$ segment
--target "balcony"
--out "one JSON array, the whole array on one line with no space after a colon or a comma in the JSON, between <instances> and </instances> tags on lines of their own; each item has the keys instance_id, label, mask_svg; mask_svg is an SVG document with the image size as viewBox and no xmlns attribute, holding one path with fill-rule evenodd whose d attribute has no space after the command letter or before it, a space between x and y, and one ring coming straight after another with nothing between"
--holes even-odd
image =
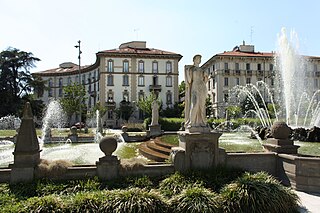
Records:
<instances>
[{"instance_id":1,"label":"balcony","mask_svg":"<svg viewBox=\"0 0 320 213\"><path fill-rule=\"evenodd\" d=\"M239 70L235 70L234 73L234 75L240 75L241 73L241 71Z\"/></svg>"},{"instance_id":2,"label":"balcony","mask_svg":"<svg viewBox=\"0 0 320 213\"><path fill-rule=\"evenodd\" d=\"M161 85L149 85L149 90L152 91L156 91L161 92L161 88L162 90Z\"/></svg>"},{"instance_id":3,"label":"balcony","mask_svg":"<svg viewBox=\"0 0 320 213\"><path fill-rule=\"evenodd\" d=\"M116 107L116 103L113 101L109 101L105 102L105 104L106 107L115 108Z\"/></svg>"},{"instance_id":4,"label":"balcony","mask_svg":"<svg viewBox=\"0 0 320 213\"><path fill-rule=\"evenodd\" d=\"M246 73L247 76L252 76L252 70L247 70Z\"/></svg>"},{"instance_id":5,"label":"balcony","mask_svg":"<svg viewBox=\"0 0 320 213\"><path fill-rule=\"evenodd\" d=\"M257 76L263 76L264 72L260 70L257 71Z\"/></svg>"},{"instance_id":6,"label":"balcony","mask_svg":"<svg viewBox=\"0 0 320 213\"><path fill-rule=\"evenodd\" d=\"M320 72L318 71L316 71L315 74L316 77L320 77Z\"/></svg>"},{"instance_id":7,"label":"balcony","mask_svg":"<svg viewBox=\"0 0 320 213\"><path fill-rule=\"evenodd\" d=\"M229 69L225 69L224 71L224 75L230 75L230 70Z\"/></svg>"}]
</instances>

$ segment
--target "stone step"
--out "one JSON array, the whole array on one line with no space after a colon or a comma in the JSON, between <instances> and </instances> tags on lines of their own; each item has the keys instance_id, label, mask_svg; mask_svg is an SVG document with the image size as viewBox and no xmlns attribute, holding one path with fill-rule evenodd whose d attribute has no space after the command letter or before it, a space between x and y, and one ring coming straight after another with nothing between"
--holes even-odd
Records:
<instances>
[{"instance_id":1,"label":"stone step","mask_svg":"<svg viewBox=\"0 0 320 213\"><path fill-rule=\"evenodd\" d=\"M159 146L164 147L168 149L171 149L172 147L176 147L175 146L161 141L159 138L155 138L154 141L155 144Z\"/></svg>"},{"instance_id":2,"label":"stone step","mask_svg":"<svg viewBox=\"0 0 320 213\"><path fill-rule=\"evenodd\" d=\"M163 162L169 158L169 155L166 155L159 152L155 151L151 149L146 144L150 142L144 142L139 145L139 153L148 158L155 161L159 162Z\"/></svg>"},{"instance_id":3,"label":"stone step","mask_svg":"<svg viewBox=\"0 0 320 213\"><path fill-rule=\"evenodd\" d=\"M149 148L155 151L169 156L171 151L171 147L170 149L166 147L156 144L155 141L148 141L150 142L146 142L148 148Z\"/></svg>"}]
</instances>

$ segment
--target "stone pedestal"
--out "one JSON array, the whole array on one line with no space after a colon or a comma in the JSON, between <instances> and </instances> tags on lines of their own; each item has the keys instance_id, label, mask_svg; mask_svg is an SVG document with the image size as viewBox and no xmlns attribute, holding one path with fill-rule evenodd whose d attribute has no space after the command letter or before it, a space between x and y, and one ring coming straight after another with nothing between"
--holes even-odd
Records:
<instances>
[{"instance_id":1,"label":"stone pedestal","mask_svg":"<svg viewBox=\"0 0 320 213\"><path fill-rule=\"evenodd\" d=\"M33 180L35 167L37 166L40 161L40 155L41 149L40 151L39 145L32 114L30 103L26 103L24 110L21 124L19 132L17 138L17 140L13 154L14 156L14 163L10 165L11 171L10 183L25 182L29 182Z\"/></svg>"},{"instance_id":2,"label":"stone pedestal","mask_svg":"<svg viewBox=\"0 0 320 213\"><path fill-rule=\"evenodd\" d=\"M273 124L271 128L271 136L274 138L269 138L267 139L267 143L263 145L266 150L269 151L278 153L289 154L297 154L297 151L299 147L300 146L294 145L293 140L290 140L289 137L291 130L287 125L285 122L282 122L278 121Z\"/></svg>"},{"instance_id":3,"label":"stone pedestal","mask_svg":"<svg viewBox=\"0 0 320 213\"><path fill-rule=\"evenodd\" d=\"M161 135L161 125L157 124L158 125L149 125L149 136L151 137L155 137Z\"/></svg>"},{"instance_id":4,"label":"stone pedestal","mask_svg":"<svg viewBox=\"0 0 320 213\"><path fill-rule=\"evenodd\" d=\"M98 159L100 160L96 162L97 170L98 177L103 180L108 180L112 179L117 178L119 173L120 161L117 157L118 156L112 156L112 153L116 150L117 146L117 141L114 137L110 136L104 136L100 141L99 146L101 150L105 155L104 157Z\"/></svg>"},{"instance_id":5,"label":"stone pedestal","mask_svg":"<svg viewBox=\"0 0 320 213\"><path fill-rule=\"evenodd\" d=\"M117 178L119 174L119 170L120 162L117 157L118 156L105 156L101 158L98 159L100 160L96 162L97 170L98 177L103 180L108 180L112 179Z\"/></svg>"},{"instance_id":6,"label":"stone pedestal","mask_svg":"<svg viewBox=\"0 0 320 213\"><path fill-rule=\"evenodd\" d=\"M263 144L263 146L267 151L279 153L286 154L297 154L297 151L300 146L294 145L292 140L286 139L279 139L271 138L267 139L267 144Z\"/></svg>"},{"instance_id":7,"label":"stone pedestal","mask_svg":"<svg viewBox=\"0 0 320 213\"><path fill-rule=\"evenodd\" d=\"M185 153L184 159L185 169L200 169L209 168L213 166L217 166L219 163L219 154L218 139L221 135L221 133L209 132L196 132L192 133L185 131L181 131L183 132L179 132L179 146L184 149Z\"/></svg>"}]
</instances>

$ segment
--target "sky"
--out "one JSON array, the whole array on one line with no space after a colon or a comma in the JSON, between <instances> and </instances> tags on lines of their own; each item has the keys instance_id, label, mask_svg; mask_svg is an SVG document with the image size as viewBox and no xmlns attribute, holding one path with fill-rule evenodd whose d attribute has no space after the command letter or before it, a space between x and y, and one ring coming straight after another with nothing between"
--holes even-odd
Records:
<instances>
[{"instance_id":1,"label":"sky","mask_svg":"<svg viewBox=\"0 0 320 213\"><path fill-rule=\"evenodd\" d=\"M255 51L264 52L276 51L277 45L277 39L282 27L286 28L288 33L293 30L299 35L299 53L305 55L320 56L320 37L319 16L320 0L270 0L266 1L250 0L130 0L10 0L0 0L0 51L11 47L28 52L41 59L30 72L36 72L58 67L63 62L71 62L78 63L78 50L74 47L81 39L81 65L89 65L96 62L96 52L117 48L122 43L138 40L147 42L147 47L174 52L183 56L179 63L179 81L183 80L183 67L187 64L192 64L192 59L195 54L202 54L202 64L216 54L231 50L244 41L248 44L255 45Z\"/></svg>"}]
</instances>

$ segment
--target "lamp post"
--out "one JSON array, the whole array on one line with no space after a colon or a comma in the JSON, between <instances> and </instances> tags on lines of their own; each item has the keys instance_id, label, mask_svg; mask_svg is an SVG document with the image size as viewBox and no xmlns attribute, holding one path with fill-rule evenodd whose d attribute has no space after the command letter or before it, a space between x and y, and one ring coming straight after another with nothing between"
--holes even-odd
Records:
<instances>
[{"instance_id":1,"label":"lamp post","mask_svg":"<svg viewBox=\"0 0 320 213\"><path fill-rule=\"evenodd\" d=\"M78 45L73 46L76 48L78 48L78 64L79 80L79 87L81 84L81 56L80 56L82 52L81 53L80 45L81 41L79 39L78 44ZM79 105L80 117L79 121L80 125L80 133L81 131L81 127L82 129L81 125L83 124L81 124L82 120L81 122L82 118L81 119L82 115L82 108L81 110L82 99L80 95L80 103Z\"/></svg>"}]
</instances>

